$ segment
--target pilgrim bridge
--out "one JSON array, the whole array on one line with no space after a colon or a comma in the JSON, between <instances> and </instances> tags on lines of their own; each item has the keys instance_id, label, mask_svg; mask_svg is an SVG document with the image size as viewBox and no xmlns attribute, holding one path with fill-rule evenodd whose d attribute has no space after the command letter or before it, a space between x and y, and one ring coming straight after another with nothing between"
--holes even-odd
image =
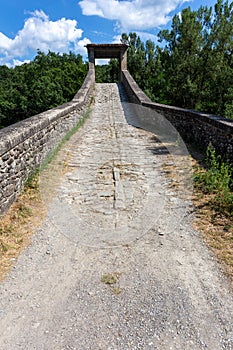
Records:
<instances>
[{"instance_id":1,"label":"pilgrim bridge","mask_svg":"<svg viewBox=\"0 0 233 350\"><path fill-rule=\"evenodd\" d=\"M0 131L0 199L1 213L7 210L21 191L29 175L42 165L70 130L76 131L49 164L40 173L40 189L47 210L44 221L34 234L30 244L14 263L14 267L0 286L0 346L1 350L62 349L84 350L183 349L233 349L232 317L233 313L232 292L227 280L200 235L193 227L193 209L190 199L192 192L192 166L190 158L182 138L191 140L205 147L211 141L219 152L232 157L232 123L221 118L178 108L153 103L139 88L127 70L127 47L123 45L91 45L87 45L90 69L82 86L72 101L68 103L8 127ZM119 58L119 84L95 84L95 58ZM77 130L77 126L88 115L83 126Z\"/></svg>"},{"instance_id":2,"label":"pilgrim bridge","mask_svg":"<svg viewBox=\"0 0 233 350\"><path fill-rule=\"evenodd\" d=\"M152 102L137 85L133 78L127 70L127 45L123 44L87 44L89 63L89 71L81 88L70 102L37 115L0 130L0 181L1 185L0 192L0 213L5 212L14 201L22 190L29 175L41 166L46 159L54 150L64 137L78 122L87 109L91 102L95 93L95 59L106 58L117 58L119 61L119 86L122 86L129 102L155 112L171 123L184 140L188 140L194 142L200 146L207 147L210 141L219 154L223 154L232 160L233 154L233 127L232 122L223 118L198 112ZM150 127L156 128L156 121L149 121Z\"/></svg>"}]
</instances>

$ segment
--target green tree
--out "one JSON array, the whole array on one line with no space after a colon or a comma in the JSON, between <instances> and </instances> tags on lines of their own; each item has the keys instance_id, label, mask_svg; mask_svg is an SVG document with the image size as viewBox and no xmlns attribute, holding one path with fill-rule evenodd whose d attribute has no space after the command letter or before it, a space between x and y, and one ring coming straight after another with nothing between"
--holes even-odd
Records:
<instances>
[{"instance_id":1,"label":"green tree","mask_svg":"<svg viewBox=\"0 0 233 350\"><path fill-rule=\"evenodd\" d=\"M9 68L5 66L0 66L0 126L3 127L11 124L71 100L82 84L87 73L88 67L87 63L84 63L81 56L70 52L69 54L60 54L49 51L47 55L39 50L37 54L32 62L13 68Z\"/></svg>"},{"instance_id":2,"label":"green tree","mask_svg":"<svg viewBox=\"0 0 233 350\"><path fill-rule=\"evenodd\" d=\"M127 63L129 72L130 72L136 81L141 87L143 89L145 88L146 74L145 70L146 58L146 53L144 44L136 33L129 33L129 36L125 33L123 33L121 39L122 43L127 43L125 44L129 45L128 52L128 61Z\"/></svg>"},{"instance_id":3,"label":"green tree","mask_svg":"<svg viewBox=\"0 0 233 350\"><path fill-rule=\"evenodd\" d=\"M227 1L218 0L214 8L200 7L198 11L192 11L188 8L183 10L180 17L177 15L173 17L172 27L171 31L166 30L159 33L160 41L165 40L167 44L164 50L166 52L164 64L166 72L166 78L170 87L168 92L169 98L175 104L179 106L201 110L211 113L225 115L225 108L230 104L229 99L232 83L232 55L233 21L233 13L232 11L233 3L229 5Z\"/></svg>"},{"instance_id":4,"label":"green tree","mask_svg":"<svg viewBox=\"0 0 233 350\"><path fill-rule=\"evenodd\" d=\"M182 10L181 14L173 16L171 29L162 30L158 34L159 42L163 43L163 46L157 46L149 40L144 45L136 33L122 34L121 41L129 45L128 54L128 69L138 84L153 101L199 110L232 118L233 64L233 3L229 4L228 1L218 0L213 8L201 6L197 11L193 11L188 7Z\"/></svg>"},{"instance_id":5,"label":"green tree","mask_svg":"<svg viewBox=\"0 0 233 350\"><path fill-rule=\"evenodd\" d=\"M109 83L111 81L110 74L110 70L111 68L109 64L105 64L107 65L96 65L95 68L96 82L99 83Z\"/></svg>"}]
</instances>

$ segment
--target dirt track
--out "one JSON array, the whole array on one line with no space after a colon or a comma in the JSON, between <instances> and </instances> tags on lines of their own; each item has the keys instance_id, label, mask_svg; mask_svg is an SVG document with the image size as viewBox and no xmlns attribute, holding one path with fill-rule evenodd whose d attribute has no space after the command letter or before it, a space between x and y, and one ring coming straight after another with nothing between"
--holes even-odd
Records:
<instances>
[{"instance_id":1,"label":"dirt track","mask_svg":"<svg viewBox=\"0 0 233 350\"><path fill-rule=\"evenodd\" d=\"M225 278L197 232L192 229L192 209L189 199L182 186L182 167L179 162L180 189L173 191L169 186L170 180L165 176L163 165L176 161L155 138L153 134L131 126L125 120L117 86L113 84L97 84L96 102L91 116L80 131L76 133L66 145L54 166L42 176L41 192L49 208L48 215L42 227L35 235L30 246L21 255L12 271L0 287L0 350L33 350L92 349L96 350L171 349L189 350L204 349L233 349L233 310L232 295ZM61 176L64 159L66 163L66 174ZM107 284L109 276L113 278L113 284Z\"/></svg>"}]
</instances>

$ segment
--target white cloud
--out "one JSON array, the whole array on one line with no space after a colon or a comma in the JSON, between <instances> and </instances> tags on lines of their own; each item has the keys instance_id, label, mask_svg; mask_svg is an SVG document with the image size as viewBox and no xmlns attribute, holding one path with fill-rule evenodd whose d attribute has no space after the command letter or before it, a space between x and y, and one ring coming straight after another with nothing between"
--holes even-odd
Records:
<instances>
[{"instance_id":1,"label":"white cloud","mask_svg":"<svg viewBox=\"0 0 233 350\"><path fill-rule=\"evenodd\" d=\"M168 23L171 18L169 16L170 12L174 10L180 5L191 0L127 0L123 1L115 0L83 0L79 2L83 14L88 16L93 15L116 21L118 27L121 31L138 30L144 30L159 27Z\"/></svg>"},{"instance_id":2,"label":"white cloud","mask_svg":"<svg viewBox=\"0 0 233 350\"><path fill-rule=\"evenodd\" d=\"M78 41L75 45L75 51L76 51L83 56L87 56L87 50L85 46L88 44L92 43L91 42L89 39L85 38L83 39Z\"/></svg>"},{"instance_id":3,"label":"white cloud","mask_svg":"<svg viewBox=\"0 0 233 350\"><path fill-rule=\"evenodd\" d=\"M147 42L145 41L150 40L155 43L158 41L158 37L157 35L146 32L143 32L137 31L137 35L141 38L142 41Z\"/></svg>"},{"instance_id":4,"label":"white cloud","mask_svg":"<svg viewBox=\"0 0 233 350\"><path fill-rule=\"evenodd\" d=\"M30 61L31 60L27 60L21 61L22 60L13 59L13 66L15 67L16 66L20 66L26 63L29 63Z\"/></svg>"},{"instance_id":5,"label":"white cloud","mask_svg":"<svg viewBox=\"0 0 233 350\"><path fill-rule=\"evenodd\" d=\"M113 37L113 43L116 44L121 43L121 35L117 35Z\"/></svg>"},{"instance_id":6,"label":"white cloud","mask_svg":"<svg viewBox=\"0 0 233 350\"><path fill-rule=\"evenodd\" d=\"M77 21L69 19L62 18L56 21L51 21L47 15L42 11L37 11L30 13L30 17L25 20L24 26L13 39L7 37L7 36L0 32L0 60L1 64L7 63L11 60L19 58L20 59L24 58L28 55L33 52L35 53L38 49L45 52L49 50L57 52L66 52L73 49L80 51L83 41L87 42L89 39L82 39L80 44L79 44L83 31L82 29L77 28Z\"/></svg>"}]
</instances>

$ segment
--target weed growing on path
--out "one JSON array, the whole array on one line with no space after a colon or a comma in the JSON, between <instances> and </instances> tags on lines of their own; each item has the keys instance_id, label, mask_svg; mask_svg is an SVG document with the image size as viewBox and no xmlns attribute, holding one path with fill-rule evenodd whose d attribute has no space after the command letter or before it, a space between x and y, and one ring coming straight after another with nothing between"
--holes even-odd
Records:
<instances>
[{"instance_id":1,"label":"weed growing on path","mask_svg":"<svg viewBox=\"0 0 233 350\"><path fill-rule=\"evenodd\" d=\"M121 275L121 273L117 272L113 272L115 273L110 273L104 274L101 278L101 282L105 284L110 286L112 293L118 295L122 293L122 290L117 284Z\"/></svg>"},{"instance_id":2,"label":"weed growing on path","mask_svg":"<svg viewBox=\"0 0 233 350\"><path fill-rule=\"evenodd\" d=\"M102 282L108 285L116 284L118 282L120 275L119 273L106 273L108 274L104 274L101 279Z\"/></svg>"}]
</instances>

